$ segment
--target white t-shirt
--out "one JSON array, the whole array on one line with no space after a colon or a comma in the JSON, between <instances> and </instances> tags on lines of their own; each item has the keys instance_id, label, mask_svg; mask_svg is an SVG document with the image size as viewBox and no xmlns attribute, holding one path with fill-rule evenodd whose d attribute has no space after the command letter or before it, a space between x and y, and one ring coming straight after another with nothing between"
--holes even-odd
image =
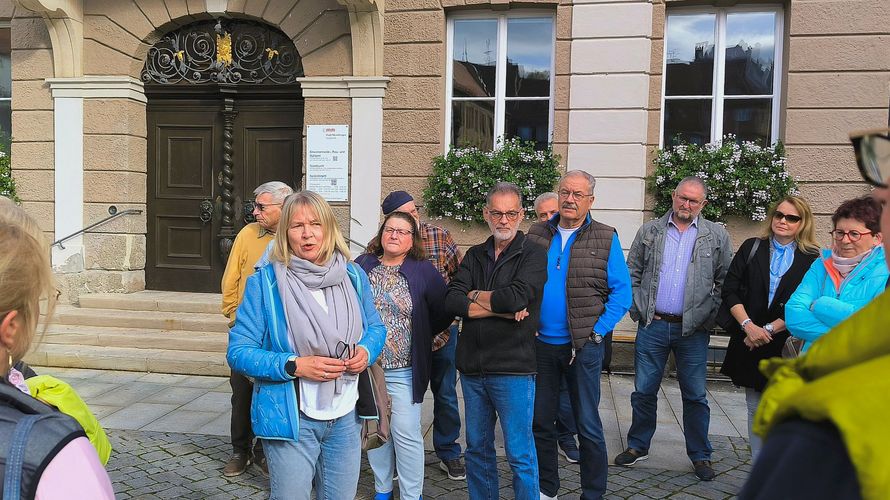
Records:
<instances>
[{"instance_id":1,"label":"white t-shirt","mask_svg":"<svg viewBox=\"0 0 890 500\"><path fill-rule=\"evenodd\" d=\"M581 226L571 229L567 229L557 225L557 228L561 236L561 243L562 245L561 252L565 250L565 247L568 241L572 234L579 230Z\"/></svg>"},{"instance_id":2,"label":"white t-shirt","mask_svg":"<svg viewBox=\"0 0 890 500\"><path fill-rule=\"evenodd\" d=\"M300 410L309 417L318 420L332 420L343 416L354 410L358 397L358 377L352 377L349 381L345 382L342 392L334 396L331 406L322 408L318 403L318 390L321 385L332 382L321 382L305 379L300 379ZM327 304L323 292L319 290L312 290L311 295L327 313Z\"/></svg>"}]
</instances>

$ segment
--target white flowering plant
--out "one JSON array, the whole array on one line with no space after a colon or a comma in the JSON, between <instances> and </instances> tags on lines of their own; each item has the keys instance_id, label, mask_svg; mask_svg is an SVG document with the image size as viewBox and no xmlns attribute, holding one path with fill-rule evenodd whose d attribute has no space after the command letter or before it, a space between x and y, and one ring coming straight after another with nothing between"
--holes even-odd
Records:
<instances>
[{"instance_id":1,"label":"white flowering plant","mask_svg":"<svg viewBox=\"0 0 890 500\"><path fill-rule=\"evenodd\" d=\"M433 172L423 193L426 210L431 217L448 217L467 224L472 221L483 222L482 212L487 192L498 182L511 182L517 185L522 192L525 212L529 218L534 216L533 202L538 195L552 190L560 175L559 156L554 153L551 146L537 151L534 142L511 138L499 143L493 151L484 151L474 147L452 148L447 154L433 158Z\"/></svg>"},{"instance_id":2,"label":"white flowering plant","mask_svg":"<svg viewBox=\"0 0 890 500\"><path fill-rule=\"evenodd\" d=\"M770 204L785 196L798 193L796 182L787 171L783 144L779 142L770 147L764 147L752 142L738 141L734 135L727 135L720 141L703 145L682 144L658 150L654 161L655 171L648 181L656 199L655 213L660 214L667 212L672 206L671 194L681 179L688 176L697 176L705 181L709 189L708 202L701 213L709 220L725 222L727 216L737 216L749 218L754 221L764 221Z\"/></svg>"},{"instance_id":3,"label":"white flowering plant","mask_svg":"<svg viewBox=\"0 0 890 500\"><path fill-rule=\"evenodd\" d=\"M19 202L16 191L15 179L12 176L10 160L11 159L9 154L6 150L5 146L0 145L0 195L11 199L14 201Z\"/></svg>"}]
</instances>

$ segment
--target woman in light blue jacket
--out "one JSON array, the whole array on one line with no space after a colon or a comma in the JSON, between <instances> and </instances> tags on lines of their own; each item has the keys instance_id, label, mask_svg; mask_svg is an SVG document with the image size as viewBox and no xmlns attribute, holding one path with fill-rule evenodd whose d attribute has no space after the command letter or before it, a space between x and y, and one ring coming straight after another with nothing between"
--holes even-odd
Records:
<instances>
[{"instance_id":1,"label":"woman in light blue jacket","mask_svg":"<svg viewBox=\"0 0 890 500\"><path fill-rule=\"evenodd\" d=\"M804 352L817 339L870 302L885 290L890 274L885 262L880 223L882 208L879 202L868 196L846 201L838 208L832 217L832 248L823 250L821 258L814 261L798 288L785 305L786 325L792 336L804 340Z\"/></svg>"},{"instance_id":2,"label":"woman in light blue jacket","mask_svg":"<svg viewBox=\"0 0 890 500\"><path fill-rule=\"evenodd\" d=\"M263 440L269 467L272 499L308 499L314 483L318 499L355 498L361 461L360 418L373 418L377 416L369 384L359 384L359 375L379 356L387 333L376 310L367 275L360 267L349 261L349 251L329 205L316 193L302 190L285 199L270 262L248 278L243 300L237 311L235 325L230 331L227 358L232 369L255 379L251 418L254 434Z\"/></svg>"}]
</instances>

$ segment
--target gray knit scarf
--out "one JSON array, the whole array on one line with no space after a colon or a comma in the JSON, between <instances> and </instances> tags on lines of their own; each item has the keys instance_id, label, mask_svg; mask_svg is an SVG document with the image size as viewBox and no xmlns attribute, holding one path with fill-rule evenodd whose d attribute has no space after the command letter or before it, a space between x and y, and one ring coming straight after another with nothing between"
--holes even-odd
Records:
<instances>
[{"instance_id":1,"label":"gray knit scarf","mask_svg":"<svg viewBox=\"0 0 890 500\"><path fill-rule=\"evenodd\" d=\"M362 321L357 296L346 271L347 262L342 254L336 252L326 265L318 265L292 255L286 269L283 263L274 263L274 269L284 309L291 344L300 356L314 355L336 357L338 343L342 341L350 346L360 340L362 333ZM320 384L316 408L330 408L335 394L342 393L344 378L340 378ZM324 310L310 293L321 289L326 300L328 311Z\"/></svg>"}]
</instances>

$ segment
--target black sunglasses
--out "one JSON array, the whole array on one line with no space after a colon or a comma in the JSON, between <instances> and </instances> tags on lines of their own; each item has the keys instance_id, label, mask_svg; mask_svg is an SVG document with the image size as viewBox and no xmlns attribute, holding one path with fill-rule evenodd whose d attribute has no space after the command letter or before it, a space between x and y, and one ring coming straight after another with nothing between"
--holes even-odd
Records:
<instances>
[{"instance_id":1,"label":"black sunglasses","mask_svg":"<svg viewBox=\"0 0 890 500\"><path fill-rule=\"evenodd\" d=\"M773 214L773 218L778 221L784 219L790 223L799 223L803 218L797 215L786 214L780 211L776 210Z\"/></svg>"},{"instance_id":2,"label":"black sunglasses","mask_svg":"<svg viewBox=\"0 0 890 500\"><path fill-rule=\"evenodd\" d=\"M865 181L877 187L888 187L887 180L890 176L890 128L854 132L850 134L850 139L853 146L857 165Z\"/></svg>"}]
</instances>

